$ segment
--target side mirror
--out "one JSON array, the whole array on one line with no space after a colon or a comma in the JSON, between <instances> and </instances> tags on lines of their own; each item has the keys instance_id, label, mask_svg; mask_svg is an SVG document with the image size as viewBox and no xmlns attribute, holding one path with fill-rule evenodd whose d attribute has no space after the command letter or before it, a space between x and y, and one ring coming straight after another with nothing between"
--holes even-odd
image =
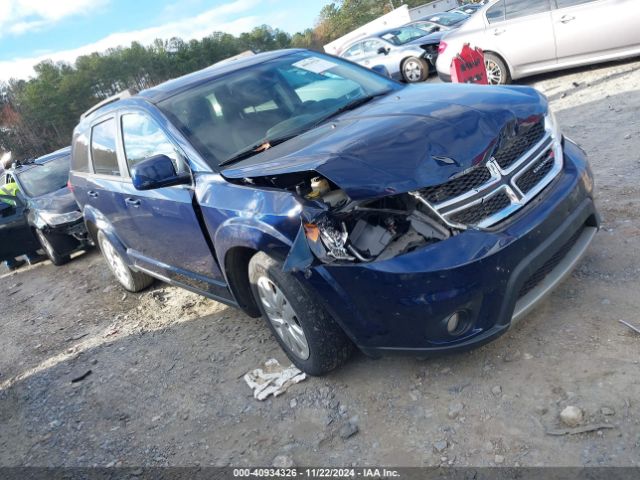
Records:
<instances>
[{"instance_id":1,"label":"side mirror","mask_svg":"<svg viewBox=\"0 0 640 480\"><path fill-rule=\"evenodd\" d=\"M385 47L379 47L378 51L377 52L378 54L382 54L387 55L389 53L389 49L388 49Z\"/></svg>"},{"instance_id":2,"label":"side mirror","mask_svg":"<svg viewBox=\"0 0 640 480\"><path fill-rule=\"evenodd\" d=\"M166 155L160 154L141 161L134 166L131 171L132 180L134 187L138 190L148 190L171 186L191 183L191 175L182 173L178 174L171 159Z\"/></svg>"},{"instance_id":3,"label":"side mirror","mask_svg":"<svg viewBox=\"0 0 640 480\"><path fill-rule=\"evenodd\" d=\"M430 31L433 33L441 31L441 27L440 26L436 26Z\"/></svg>"},{"instance_id":4,"label":"side mirror","mask_svg":"<svg viewBox=\"0 0 640 480\"><path fill-rule=\"evenodd\" d=\"M370 68L372 70L379 74L388 78L392 78L387 68L383 65L376 65Z\"/></svg>"}]
</instances>

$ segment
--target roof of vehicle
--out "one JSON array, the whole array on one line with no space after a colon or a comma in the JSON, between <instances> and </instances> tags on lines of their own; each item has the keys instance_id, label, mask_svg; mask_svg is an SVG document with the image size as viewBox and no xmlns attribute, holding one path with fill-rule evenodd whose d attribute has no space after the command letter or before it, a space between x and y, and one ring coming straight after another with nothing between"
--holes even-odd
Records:
<instances>
[{"instance_id":1,"label":"roof of vehicle","mask_svg":"<svg viewBox=\"0 0 640 480\"><path fill-rule=\"evenodd\" d=\"M422 17L415 21L427 21L445 26L449 26L452 24L444 24L438 21L442 17L446 18L459 17L459 19L457 23L465 20L470 17L465 13L457 9L454 11L442 12L429 14L429 15Z\"/></svg>"}]
</instances>

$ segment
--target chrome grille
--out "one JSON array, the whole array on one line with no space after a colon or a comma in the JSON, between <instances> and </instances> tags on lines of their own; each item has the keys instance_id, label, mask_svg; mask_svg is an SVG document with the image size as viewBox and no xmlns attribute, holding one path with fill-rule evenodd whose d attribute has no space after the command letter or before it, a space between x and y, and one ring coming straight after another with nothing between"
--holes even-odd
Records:
<instances>
[{"instance_id":1,"label":"chrome grille","mask_svg":"<svg viewBox=\"0 0 640 480\"><path fill-rule=\"evenodd\" d=\"M492 176L491 172L485 165L476 167L460 176L443 184L423 189L420 193L429 201L433 203L439 203L444 202L481 186L489 181Z\"/></svg>"},{"instance_id":2,"label":"chrome grille","mask_svg":"<svg viewBox=\"0 0 640 480\"><path fill-rule=\"evenodd\" d=\"M443 184L426 188L412 194L451 227L464 228L469 227L488 228L501 222L524 206L543 190L555 178L562 168L562 150L554 141L551 132L545 129L544 123L539 122L525 129L520 128L521 135L503 145L486 164L478 166ZM513 157L515 151L519 156Z\"/></svg>"},{"instance_id":3,"label":"chrome grille","mask_svg":"<svg viewBox=\"0 0 640 480\"><path fill-rule=\"evenodd\" d=\"M516 181L516 186L524 193L528 193L550 172L554 165L554 156L552 151L550 151L536 162L521 175Z\"/></svg>"},{"instance_id":4,"label":"chrome grille","mask_svg":"<svg viewBox=\"0 0 640 480\"><path fill-rule=\"evenodd\" d=\"M476 224L487 218L492 216L511 205L511 201L508 195L503 190L489 198L468 208L462 210L452 215L451 218L455 222L463 224Z\"/></svg>"},{"instance_id":5,"label":"chrome grille","mask_svg":"<svg viewBox=\"0 0 640 480\"><path fill-rule=\"evenodd\" d=\"M545 129L543 121L539 121L531 125L521 125L516 135L504 141L499 146L497 150L493 155L497 164L503 169L507 169L513 165L521 156L535 145L545 136Z\"/></svg>"}]
</instances>

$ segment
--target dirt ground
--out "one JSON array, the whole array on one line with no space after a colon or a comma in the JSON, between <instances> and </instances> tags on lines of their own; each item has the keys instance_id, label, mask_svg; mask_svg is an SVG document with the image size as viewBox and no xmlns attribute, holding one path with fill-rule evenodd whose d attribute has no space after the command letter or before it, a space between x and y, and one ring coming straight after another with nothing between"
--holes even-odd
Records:
<instances>
[{"instance_id":1,"label":"dirt ground","mask_svg":"<svg viewBox=\"0 0 640 480\"><path fill-rule=\"evenodd\" d=\"M604 224L587 256L572 276L539 308L497 341L471 352L429 360L395 357L373 360L359 354L344 367L323 378L309 378L277 398L261 402L253 399L241 376L271 357L289 364L263 323L228 307L158 282L142 294L125 294L117 285L97 251L82 255L59 269L47 262L0 277L2 312L0 343L0 466L272 465L275 456L284 455L297 465L380 465L409 466L560 465L565 466L640 465L640 336L618 322L624 320L640 326L640 61L631 61L534 78L526 81L548 95L566 134L581 143L589 155L597 180L597 197ZM611 428L583 434L552 436L547 432L560 428L559 412L570 404L585 410L584 425L605 424ZM342 428L349 422L359 430L347 439Z\"/></svg>"}]
</instances>

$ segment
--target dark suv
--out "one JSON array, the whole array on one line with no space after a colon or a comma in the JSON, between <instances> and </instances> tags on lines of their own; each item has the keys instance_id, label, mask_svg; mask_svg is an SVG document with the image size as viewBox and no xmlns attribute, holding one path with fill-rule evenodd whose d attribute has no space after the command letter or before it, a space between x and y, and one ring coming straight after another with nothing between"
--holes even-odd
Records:
<instances>
[{"instance_id":1,"label":"dark suv","mask_svg":"<svg viewBox=\"0 0 640 480\"><path fill-rule=\"evenodd\" d=\"M59 266L69 261L72 253L78 250L88 248L90 243L80 210L67 184L69 175L71 148L67 147L28 162L18 164L3 172L0 186L14 181L18 188L18 196L10 201L13 207L0 213L0 254L4 257L13 257L21 253L29 253L41 248L54 265Z\"/></svg>"},{"instance_id":2,"label":"dark suv","mask_svg":"<svg viewBox=\"0 0 640 480\"><path fill-rule=\"evenodd\" d=\"M483 344L503 333L567 275L585 252L600 224L592 197L593 179L582 150L560 133L544 97L533 88L462 85L403 85L342 59L304 50L285 50L228 61L136 94L108 99L86 113L74 133L70 180L88 226L119 282L133 292L148 286L154 277L243 309L249 316L263 316L283 349L295 364L310 374L323 374L345 361L355 346L374 357L393 350L423 354L460 350Z\"/></svg>"}]
</instances>

